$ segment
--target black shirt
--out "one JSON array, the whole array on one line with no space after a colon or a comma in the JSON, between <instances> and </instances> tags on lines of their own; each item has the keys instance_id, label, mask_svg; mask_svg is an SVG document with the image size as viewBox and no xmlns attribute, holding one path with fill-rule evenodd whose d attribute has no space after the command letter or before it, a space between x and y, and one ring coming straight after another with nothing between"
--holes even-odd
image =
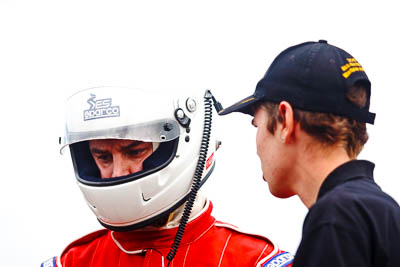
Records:
<instances>
[{"instance_id":1,"label":"black shirt","mask_svg":"<svg viewBox=\"0 0 400 267\"><path fill-rule=\"evenodd\" d=\"M400 207L389 195L383 192L373 179L374 164L367 161L355 160L346 163L335 169L326 179L321 186L316 203L310 209L304 221L302 240L296 253L294 263L294 267L305 266L309 267L314 266L353 266L381 266L400 267ZM392 177L393 180L399 177Z\"/></svg>"}]
</instances>

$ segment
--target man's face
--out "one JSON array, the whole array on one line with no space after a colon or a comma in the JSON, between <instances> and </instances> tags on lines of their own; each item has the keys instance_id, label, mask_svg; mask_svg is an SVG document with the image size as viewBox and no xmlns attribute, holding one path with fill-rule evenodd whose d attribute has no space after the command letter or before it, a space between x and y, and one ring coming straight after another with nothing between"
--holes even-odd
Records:
<instances>
[{"instance_id":1,"label":"man's face","mask_svg":"<svg viewBox=\"0 0 400 267\"><path fill-rule=\"evenodd\" d=\"M268 183L270 191L274 196L283 198L288 197L290 193L288 192L289 186L287 176L291 164L288 155L284 152L286 151L283 142L281 142L278 133L279 129L275 129L275 135L268 131L267 126L268 118L268 114L265 108L261 105L255 109L254 116L252 123L257 129L256 140L257 150L257 154L260 158L263 175L263 179Z\"/></svg>"},{"instance_id":2,"label":"man's face","mask_svg":"<svg viewBox=\"0 0 400 267\"><path fill-rule=\"evenodd\" d=\"M144 142L131 140L109 139L105 139L103 140L100 139L96 140L90 140L89 145L90 151L100 171L101 178L110 178L123 176L138 172L143 169L143 161L151 155L153 151L153 146L151 142Z\"/></svg>"}]
</instances>

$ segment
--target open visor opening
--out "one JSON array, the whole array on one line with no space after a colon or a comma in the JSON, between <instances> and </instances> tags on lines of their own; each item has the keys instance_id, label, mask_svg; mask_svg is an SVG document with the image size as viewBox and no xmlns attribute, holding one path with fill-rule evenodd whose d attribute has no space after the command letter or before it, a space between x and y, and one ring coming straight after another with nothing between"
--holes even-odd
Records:
<instances>
[{"instance_id":1,"label":"open visor opening","mask_svg":"<svg viewBox=\"0 0 400 267\"><path fill-rule=\"evenodd\" d=\"M100 176L100 172L90 152L88 141L83 141L70 145L70 150L75 172L76 178L83 184L95 186L106 186L115 185L138 179L160 170L167 166L172 161L176 154L179 138L173 140L161 143L157 150L146 159L143 163L143 170L125 176L103 179Z\"/></svg>"}]
</instances>

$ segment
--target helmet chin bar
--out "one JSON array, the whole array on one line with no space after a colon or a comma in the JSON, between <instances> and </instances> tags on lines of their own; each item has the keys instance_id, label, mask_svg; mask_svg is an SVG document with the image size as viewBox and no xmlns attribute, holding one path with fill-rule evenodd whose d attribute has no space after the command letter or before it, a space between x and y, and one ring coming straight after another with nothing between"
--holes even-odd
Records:
<instances>
[{"instance_id":1,"label":"helmet chin bar","mask_svg":"<svg viewBox=\"0 0 400 267\"><path fill-rule=\"evenodd\" d=\"M126 226L116 226L110 225L98 219L99 223L104 227L110 230L117 232L124 232L131 231L143 228L147 226L151 225L157 221L165 216L167 216L182 205L188 200L190 193L190 192L174 205L172 207L156 216L147 220L134 224ZM207 174L202 180L201 182L201 186L206 182L211 174L214 170L215 166L215 161L214 163L211 167L210 171Z\"/></svg>"},{"instance_id":2,"label":"helmet chin bar","mask_svg":"<svg viewBox=\"0 0 400 267\"><path fill-rule=\"evenodd\" d=\"M134 224L126 226L116 226L110 225L98 219L99 223L106 228L113 231L118 232L125 232L143 228L147 226L151 225L157 221L165 216L167 216L172 212L182 205L187 199L189 195L188 193L187 195L173 206L172 207L156 216L144 221Z\"/></svg>"}]
</instances>

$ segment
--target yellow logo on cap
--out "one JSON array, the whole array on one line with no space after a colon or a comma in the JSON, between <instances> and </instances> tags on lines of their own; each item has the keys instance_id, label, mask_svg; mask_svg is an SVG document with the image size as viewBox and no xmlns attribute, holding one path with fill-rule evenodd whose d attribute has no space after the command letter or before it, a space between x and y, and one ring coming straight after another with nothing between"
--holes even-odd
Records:
<instances>
[{"instance_id":1,"label":"yellow logo on cap","mask_svg":"<svg viewBox=\"0 0 400 267\"><path fill-rule=\"evenodd\" d=\"M245 99L241 102L239 103L240 105L246 103L255 99L254 97L249 97L251 98Z\"/></svg>"},{"instance_id":2,"label":"yellow logo on cap","mask_svg":"<svg viewBox=\"0 0 400 267\"><path fill-rule=\"evenodd\" d=\"M362 66L358 62L355 58L347 58L345 59L349 62L341 67L342 71L343 71L342 76L347 79L352 73L360 71L364 72L364 70Z\"/></svg>"}]
</instances>

